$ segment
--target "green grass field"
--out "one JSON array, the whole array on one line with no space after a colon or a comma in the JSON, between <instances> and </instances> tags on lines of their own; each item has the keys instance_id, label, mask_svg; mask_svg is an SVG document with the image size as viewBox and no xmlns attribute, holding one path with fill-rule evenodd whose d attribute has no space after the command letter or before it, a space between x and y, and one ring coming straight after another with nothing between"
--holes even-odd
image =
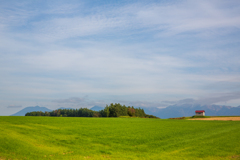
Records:
<instances>
[{"instance_id":1,"label":"green grass field","mask_svg":"<svg viewBox=\"0 0 240 160\"><path fill-rule=\"evenodd\" d=\"M145 159L234 159L240 159L240 121L199 121L177 120L146 119L138 118L82 118L76 117L72 118L68 117L3 117L0 117L0 160L11 159L55 159Z\"/></svg>"}]
</instances>

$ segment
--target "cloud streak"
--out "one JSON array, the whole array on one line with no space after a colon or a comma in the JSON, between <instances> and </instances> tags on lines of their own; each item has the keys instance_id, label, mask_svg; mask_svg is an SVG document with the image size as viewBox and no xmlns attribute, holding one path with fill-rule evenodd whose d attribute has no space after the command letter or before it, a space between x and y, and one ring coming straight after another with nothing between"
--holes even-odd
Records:
<instances>
[{"instance_id":1,"label":"cloud streak","mask_svg":"<svg viewBox=\"0 0 240 160\"><path fill-rule=\"evenodd\" d=\"M78 103L76 104L81 103L86 101L86 97L82 98L76 97L71 97L73 98L63 99L54 100L51 102L62 103Z\"/></svg>"},{"instance_id":2,"label":"cloud streak","mask_svg":"<svg viewBox=\"0 0 240 160\"><path fill-rule=\"evenodd\" d=\"M15 108L22 108L22 106L20 105L10 105L6 108L12 108L10 109Z\"/></svg>"},{"instance_id":3,"label":"cloud streak","mask_svg":"<svg viewBox=\"0 0 240 160\"><path fill-rule=\"evenodd\" d=\"M239 29L240 23L240 17L238 13L239 5L232 5L239 2L234 1L230 1L227 3L223 1L202 1L195 1L194 3L190 1L183 1L183 3L176 2L171 4L144 4L138 3L125 5L120 7L111 6L107 11L102 6L93 8L88 11L88 14L83 14L79 13L79 9L84 10L83 4L78 7L71 5L64 7L61 4L57 7L52 5L41 10L29 10L22 5L18 10L16 4L13 9L5 9L4 16L2 16L4 26L8 27L8 25L21 26L27 23L29 28L26 32L31 34L40 41L46 41L59 40L74 37L83 37L93 35L97 35L110 34L115 35L124 30L124 34L136 34L136 29L144 32L157 31L161 35L167 36L190 32L191 33L206 35L205 32L213 34L218 29L228 28L230 29L234 28ZM44 17L38 21L30 21L28 20L40 15ZM68 15L67 11L71 11L71 16L60 16L63 15ZM50 18L45 18L49 15L54 15Z\"/></svg>"}]
</instances>

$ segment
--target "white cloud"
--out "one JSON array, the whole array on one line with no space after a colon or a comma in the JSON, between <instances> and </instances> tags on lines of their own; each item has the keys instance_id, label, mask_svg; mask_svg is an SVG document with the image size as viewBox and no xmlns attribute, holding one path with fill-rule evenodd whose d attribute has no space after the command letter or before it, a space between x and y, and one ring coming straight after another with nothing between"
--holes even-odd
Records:
<instances>
[{"instance_id":1,"label":"white cloud","mask_svg":"<svg viewBox=\"0 0 240 160\"><path fill-rule=\"evenodd\" d=\"M234 93L238 91L236 85L239 78L239 47L240 5L238 1L177 1L157 3L126 3L120 6L112 5L90 7L84 3L70 4L66 6L61 2L53 2L44 3L38 8L32 8L35 2L9 4L5 2L0 8L0 75L5 78L0 79L1 86L0 93L4 99L9 100L16 98L18 102L24 107L28 100L32 102L36 100L48 105L53 104L52 100L61 99L69 100L69 97L77 97L88 94L93 96L92 105L96 102L102 103L114 101L110 96L116 96L118 101L124 100L141 105L150 104L156 106L161 104L163 100L176 101L190 97L196 99L205 95L210 95L217 92L221 94ZM223 82L225 87L215 84ZM227 96L227 101L234 100ZM103 94L102 101L98 97ZM8 102L4 102L5 106L9 106ZM90 102L83 105L89 106Z\"/></svg>"},{"instance_id":2,"label":"white cloud","mask_svg":"<svg viewBox=\"0 0 240 160\"><path fill-rule=\"evenodd\" d=\"M10 9L4 8L3 13L1 13L3 20L2 22L6 27L11 26L23 26L27 24L30 30L23 34L36 39L39 41L46 42L60 40L73 37L83 37L93 35L101 35L108 34L117 35L122 33L130 35L136 33L136 29L141 30L141 32L157 31L161 35L173 35L190 32L197 34L212 31L212 32L222 28L238 28L239 30L240 24L239 5L224 7L236 3L236 1L231 1L227 3L223 1L185 1L181 2L168 4L152 4L146 5L141 3L115 7L106 9L101 7L89 9L88 14L80 14L79 10L85 11L83 6L84 4L74 6L70 4L68 6L62 7L66 4L50 5L42 10L30 10L25 7L20 7L20 9L14 7ZM38 16L45 16L46 13L53 16L48 18L44 18L37 21L28 21ZM69 11L71 16L62 16L70 14L66 11Z\"/></svg>"}]
</instances>

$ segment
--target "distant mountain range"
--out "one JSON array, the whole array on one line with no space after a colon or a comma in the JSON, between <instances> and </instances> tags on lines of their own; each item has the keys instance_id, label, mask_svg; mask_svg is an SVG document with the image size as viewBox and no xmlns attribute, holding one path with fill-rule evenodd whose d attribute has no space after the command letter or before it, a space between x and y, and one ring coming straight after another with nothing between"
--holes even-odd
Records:
<instances>
[{"instance_id":1,"label":"distant mountain range","mask_svg":"<svg viewBox=\"0 0 240 160\"><path fill-rule=\"evenodd\" d=\"M204 105L194 104L196 105L188 104L182 104L180 105L175 105L169 106L165 108L160 109L155 107L141 107L139 108L143 108L146 114L153 115L163 119L169 118L180 117L187 117L195 115L195 110L205 110L206 114L206 116L240 116L240 106L236 107L227 106L215 105ZM26 116L24 115L28 112L39 111L45 112L46 111L50 112L53 111L45 107L34 106L36 107L27 107L20 111L12 115L13 116ZM105 108L103 107L95 106L89 109L92 109L90 110L99 111ZM73 109L71 108L58 108L61 109Z\"/></svg>"},{"instance_id":2,"label":"distant mountain range","mask_svg":"<svg viewBox=\"0 0 240 160\"><path fill-rule=\"evenodd\" d=\"M106 107L95 106L91 108L90 109L94 111L99 111L104 109Z\"/></svg>"},{"instance_id":3,"label":"distant mountain range","mask_svg":"<svg viewBox=\"0 0 240 160\"><path fill-rule=\"evenodd\" d=\"M188 104L184 104L180 105L175 105L169 106L165 108L160 109L153 107L145 107L143 108L146 114L151 114L155 116L159 117L163 119L169 118L180 117L187 117L195 115L195 111L198 110L205 110L206 116L240 116L240 106L236 107L227 106L215 105L206 105L194 104L196 105Z\"/></svg>"},{"instance_id":4,"label":"distant mountain range","mask_svg":"<svg viewBox=\"0 0 240 160\"><path fill-rule=\"evenodd\" d=\"M40 111L45 112L45 111L49 112L53 111L52 110L45 107L42 107L36 106L34 107L27 107L12 115L10 116L25 116L26 113L36 111ZM96 111L99 111L105 108L97 106L96 106L93 107L89 109ZM68 108L60 107L62 108L57 108L60 109L75 109L73 108Z\"/></svg>"},{"instance_id":5,"label":"distant mountain range","mask_svg":"<svg viewBox=\"0 0 240 160\"><path fill-rule=\"evenodd\" d=\"M49 112L53 111L45 107L34 106L36 107L27 107L12 115L13 116L26 116L24 115L28 112L39 111L45 112L45 111Z\"/></svg>"}]
</instances>

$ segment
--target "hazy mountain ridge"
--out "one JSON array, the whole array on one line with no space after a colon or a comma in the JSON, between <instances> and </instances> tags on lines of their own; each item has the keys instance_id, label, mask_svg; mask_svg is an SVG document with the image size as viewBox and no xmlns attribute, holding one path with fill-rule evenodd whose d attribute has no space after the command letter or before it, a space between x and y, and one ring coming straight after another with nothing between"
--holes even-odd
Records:
<instances>
[{"instance_id":1,"label":"hazy mountain ridge","mask_svg":"<svg viewBox=\"0 0 240 160\"><path fill-rule=\"evenodd\" d=\"M52 110L45 107L42 107L36 106L34 107L27 107L21 110L16 113L11 115L12 116L25 116L26 113L35 111L39 111L46 112L44 111L51 112ZM104 109L104 107L95 106L89 109L92 109L90 110L98 111ZM62 107L55 110L62 109L75 109L73 108L68 108Z\"/></svg>"},{"instance_id":2,"label":"hazy mountain ridge","mask_svg":"<svg viewBox=\"0 0 240 160\"><path fill-rule=\"evenodd\" d=\"M198 110L205 110L206 114L206 116L240 116L240 106L236 107L227 106L223 105L211 105L189 104L185 104L177 105L176 103L176 105L172 105L165 108L160 109L155 107L141 107L139 108L143 108L146 114L153 115L163 119L167 118L180 117L187 117L195 115L195 111ZM16 113L11 116L23 116L28 112L36 111L40 111L44 112L46 111L50 112L53 111L45 107L41 107L38 106L34 107L27 107ZM97 111L104 109L104 107L95 106L89 109ZM58 108L61 109L71 109L69 108Z\"/></svg>"},{"instance_id":3,"label":"hazy mountain ridge","mask_svg":"<svg viewBox=\"0 0 240 160\"><path fill-rule=\"evenodd\" d=\"M95 106L91 108L90 109L94 111L99 111L104 109L106 107Z\"/></svg>"},{"instance_id":4,"label":"hazy mountain ridge","mask_svg":"<svg viewBox=\"0 0 240 160\"><path fill-rule=\"evenodd\" d=\"M53 110L47 109L49 108L36 106L34 107L27 107L23 109L12 115L10 116L26 116L24 115L28 112L39 111L45 112L45 111L49 112Z\"/></svg>"},{"instance_id":5,"label":"hazy mountain ridge","mask_svg":"<svg viewBox=\"0 0 240 160\"><path fill-rule=\"evenodd\" d=\"M198 110L205 110L206 114L206 116L240 116L240 106L236 107L227 106L223 105L212 105L188 104L183 104L179 105L175 104L177 105L172 105L165 108L159 109L155 111L156 112L152 112L153 109L146 107L143 108L147 114L152 114L156 116L164 119L164 118L183 117L183 116L187 117L195 115L195 111Z\"/></svg>"}]
</instances>

